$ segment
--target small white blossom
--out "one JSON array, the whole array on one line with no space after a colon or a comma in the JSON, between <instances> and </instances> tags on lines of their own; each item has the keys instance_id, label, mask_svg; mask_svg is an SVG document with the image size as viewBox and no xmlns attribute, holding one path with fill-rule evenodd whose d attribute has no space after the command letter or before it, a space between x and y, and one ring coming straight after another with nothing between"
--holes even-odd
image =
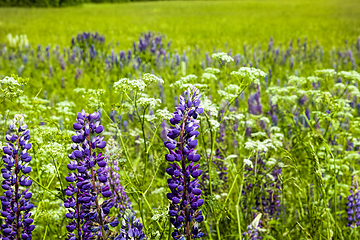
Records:
<instances>
[{"instance_id":1,"label":"small white blossom","mask_svg":"<svg viewBox=\"0 0 360 240\"><path fill-rule=\"evenodd\" d=\"M202 81L204 82L205 80L210 81L216 81L217 79L217 78L214 74L210 73L203 73L202 76Z\"/></svg>"},{"instance_id":2,"label":"small white blossom","mask_svg":"<svg viewBox=\"0 0 360 240\"><path fill-rule=\"evenodd\" d=\"M124 91L129 90L144 91L146 86L146 85L143 80L139 79L131 80L127 78L123 78L118 81L114 83L114 89L117 91Z\"/></svg>"},{"instance_id":3,"label":"small white blossom","mask_svg":"<svg viewBox=\"0 0 360 240\"><path fill-rule=\"evenodd\" d=\"M247 165L248 165L252 168L253 168L253 164L251 160L247 159L244 159L244 164Z\"/></svg>"},{"instance_id":4,"label":"small white blossom","mask_svg":"<svg viewBox=\"0 0 360 240\"><path fill-rule=\"evenodd\" d=\"M163 84L165 82L160 78L158 77L153 74L147 73L146 72L143 76L143 79L146 84L149 84L155 82L155 83L159 83Z\"/></svg>"},{"instance_id":5,"label":"small white blossom","mask_svg":"<svg viewBox=\"0 0 360 240\"><path fill-rule=\"evenodd\" d=\"M163 108L165 109L158 109L155 114L156 118L159 120L170 120L172 117L172 113L167 110L167 108Z\"/></svg>"},{"instance_id":6,"label":"small white blossom","mask_svg":"<svg viewBox=\"0 0 360 240\"><path fill-rule=\"evenodd\" d=\"M320 76L334 76L336 73L334 69L324 69L320 70L317 70L315 71L315 75Z\"/></svg>"},{"instance_id":7,"label":"small white blossom","mask_svg":"<svg viewBox=\"0 0 360 240\"><path fill-rule=\"evenodd\" d=\"M205 72L208 73L216 75L220 73L221 71L219 69L215 68L209 68L211 67L207 68L206 67Z\"/></svg>"},{"instance_id":8,"label":"small white blossom","mask_svg":"<svg viewBox=\"0 0 360 240\"><path fill-rule=\"evenodd\" d=\"M183 85L188 83L190 82L194 82L197 78L197 76L193 75L188 75L184 77L179 78L181 79L172 84L170 84L170 87L174 87L178 88L183 86Z\"/></svg>"},{"instance_id":9,"label":"small white blossom","mask_svg":"<svg viewBox=\"0 0 360 240\"><path fill-rule=\"evenodd\" d=\"M150 106L148 107L154 108L159 105L161 104L161 100L160 99L150 98L142 97L137 100L137 102L138 102L140 106L146 107Z\"/></svg>"},{"instance_id":10,"label":"small white blossom","mask_svg":"<svg viewBox=\"0 0 360 240\"><path fill-rule=\"evenodd\" d=\"M222 52L220 53L216 53L212 54L212 58L214 59L218 59L220 60L228 63L234 61L234 59L226 53Z\"/></svg>"}]
</instances>

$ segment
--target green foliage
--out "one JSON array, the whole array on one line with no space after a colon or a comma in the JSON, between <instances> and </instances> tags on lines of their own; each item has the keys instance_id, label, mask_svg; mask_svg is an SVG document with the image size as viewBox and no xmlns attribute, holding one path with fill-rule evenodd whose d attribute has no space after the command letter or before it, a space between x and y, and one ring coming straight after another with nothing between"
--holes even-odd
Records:
<instances>
[{"instance_id":1,"label":"green foliage","mask_svg":"<svg viewBox=\"0 0 360 240\"><path fill-rule=\"evenodd\" d=\"M358 8L349 6L349 2L331 0L331 4L323 5L325 1L311 3L311 8L301 1L282 1L281 7L272 1L196 2L168 2L128 4L124 5L86 4L77 8L55 9L0 9L0 32L4 37L4 44L0 44L0 79L1 89L0 130L2 146L11 117L22 112L31 132L31 178L35 182L31 187L35 207L33 213L36 226L33 239L64 239L66 235L66 211L62 204L66 182L68 157L73 131L72 125L78 111L84 108L87 112L100 111L105 138L113 146L104 153L118 163L121 182L149 239L171 239L171 227L167 210L170 203L165 195L168 191L164 141L167 127L179 94L194 84L202 91L201 103L205 113L200 118L198 153L202 156L199 162L206 176L201 182L206 200L202 210L206 219L200 226L206 234L205 239L242 239L249 225L262 227L260 232L264 239L360 239L359 229L349 227L346 214L347 198L354 176L359 176L360 118L359 68L360 48L356 40L360 32L356 27ZM122 67L110 59L114 55L119 56L120 50L128 51L141 31L151 29L162 30L166 41L172 40L174 45L165 46L167 59L163 65L158 65L157 56L147 52L133 54L131 60L124 60ZM262 187L274 178L271 171L282 168L279 180L281 187L279 217L271 217L261 206L262 197L269 198L271 194ZM70 45L71 38L81 30L98 29L106 38L106 42L96 46L96 58L89 58L90 45ZM251 114L249 101L258 93L262 110L260 114ZM220 177L219 164L227 168L226 181ZM76 2L54 1L59 7ZM341 21L330 18L336 9ZM270 49L268 39L275 36L275 44ZM142 66L136 68L137 58L141 59ZM37 42L51 45L36 47ZM29 18L22 26L24 19L25 12ZM59 15L60 20L53 20L53 15ZM175 61L179 56L179 65L170 63ZM256 159L261 159L264 163L260 166ZM44 49L49 46L49 57ZM20 37L15 33L28 33ZM79 21L86 16L88 21ZM290 48L289 39L294 41ZM353 58L348 57L351 49ZM249 190L249 183L255 185ZM38 2L47 5L48 1Z\"/></svg>"},{"instance_id":2,"label":"green foliage","mask_svg":"<svg viewBox=\"0 0 360 240\"><path fill-rule=\"evenodd\" d=\"M77 5L81 4L85 1L81 0L0 0L0 7L61 7Z\"/></svg>"},{"instance_id":3,"label":"green foliage","mask_svg":"<svg viewBox=\"0 0 360 240\"><path fill-rule=\"evenodd\" d=\"M107 42L119 43L117 50L126 50L132 48L132 43L139 36L141 32L150 30L163 33L172 41L172 47L181 54L189 48L196 46L203 51L211 53L214 47L224 52L228 52L231 48L235 53L243 52L244 46L249 53L258 47L267 48L270 37L274 39L275 44L288 44L291 40L296 48L298 37L302 43L305 38L314 45L318 43L324 47L324 54L344 45L345 41L353 43L360 34L360 29L355 26L360 26L360 2L355 0L321 0L315 1L303 0L249 1L235 0L233 1L157 1L139 2L135 4L85 4L76 7L43 9L9 8L0 8L0 41L5 42L6 34L27 34L32 44L68 46L72 37L82 31L97 31L106 35Z\"/></svg>"},{"instance_id":4,"label":"green foliage","mask_svg":"<svg viewBox=\"0 0 360 240\"><path fill-rule=\"evenodd\" d=\"M0 7L65 7L83 4L84 3L120 3L134 1L147 1L145 0L0 0Z\"/></svg>"}]
</instances>

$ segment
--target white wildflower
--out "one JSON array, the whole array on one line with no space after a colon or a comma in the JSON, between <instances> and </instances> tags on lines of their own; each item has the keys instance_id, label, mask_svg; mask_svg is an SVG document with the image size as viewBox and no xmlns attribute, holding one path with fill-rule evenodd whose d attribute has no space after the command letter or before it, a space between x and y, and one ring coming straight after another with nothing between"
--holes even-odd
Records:
<instances>
[{"instance_id":1,"label":"white wildflower","mask_svg":"<svg viewBox=\"0 0 360 240\"><path fill-rule=\"evenodd\" d=\"M156 118L159 120L170 120L172 118L172 114L171 112L166 109L168 108L163 108L165 109L158 109L155 114Z\"/></svg>"},{"instance_id":2,"label":"white wildflower","mask_svg":"<svg viewBox=\"0 0 360 240\"><path fill-rule=\"evenodd\" d=\"M206 67L205 72L208 73L215 75L220 73L220 70L216 68L207 68Z\"/></svg>"},{"instance_id":3,"label":"white wildflower","mask_svg":"<svg viewBox=\"0 0 360 240\"><path fill-rule=\"evenodd\" d=\"M147 107L155 108L157 106L161 104L161 100L160 99L150 98L142 97L138 99L137 102L140 106Z\"/></svg>"},{"instance_id":4,"label":"white wildflower","mask_svg":"<svg viewBox=\"0 0 360 240\"><path fill-rule=\"evenodd\" d=\"M183 86L183 85L188 83L190 82L194 82L197 78L197 76L193 75L189 75L187 76L179 78L181 79L172 84L170 84L170 87L174 87L178 88Z\"/></svg>"},{"instance_id":5,"label":"white wildflower","mask_svg":"<svg viewBox=\"0 0 360 240\"><path fill-rule=\"evenodd\" d=\"M216 81L217 79L217 78L214 74L210 73L203 73L202 76L202 82L206 81L204 80L211 81Z\"/></svg>"},{"instance_id":6,"label":"white wildflower","mask_svg":"<svg viewBox=\"0 0 360 240\"><path fill-rule=\"evenodd\" d=\"M216 53L212 54L212 58L214 59L218 59L222 61L227 62L227 63L230 62L234 61L234 59L226 53L222 52L220 53Z\"/></svg>"},{"instance_id":7,"label":"white wildflower","mask_svg":"<svg viewBox=\"0 0 360 240\"><path fill-rule=\"evenodd\" d=\"M153 74L147 73L146 72L143 76L143 79L146 84L150 84L154 82L156 83L160 83L162 84L165 82L160 78L158 77Z\"/></svg>"},{"instance_id":8,"label":"white wildflower","mask_svg":"<svg viewBox=\"0 0 360 240\"><path fill-rule=\"evenodd\" d=\"M117 91L136 90L134 91L144 91L146 86L146 85L143 80L139 79L131 80L127 78L123 78L118 81L114 83L114 89Z\"/></svg>"}]
</instances>

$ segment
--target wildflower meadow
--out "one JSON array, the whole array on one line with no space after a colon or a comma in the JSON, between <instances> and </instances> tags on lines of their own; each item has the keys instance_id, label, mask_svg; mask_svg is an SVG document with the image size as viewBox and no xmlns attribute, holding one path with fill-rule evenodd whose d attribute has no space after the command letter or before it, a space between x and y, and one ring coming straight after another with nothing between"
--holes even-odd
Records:
<instances>
[{"instance_id":1,"label":"wildflower meadow","mask_svg":"<svg viewBox=\"0 0 360 240\"><path fill-rule=\"evenodd\" d=\"M282 15L273 22L270 14L263 18L264 25L272 23L272 28L231 26L229 17L226 22L230 26L223 32L217 22L232 11L229 1L160 2L89 4L60 8L0 8L0 113L1 169L0 208L1 240L55 239L74 240L159 240L234 239L247 240L304 239L309 240L360 239L360 35L357 3L342 2L314 3L313 8L333 10L311 11L312 18L321 20L310 23L304 11L310 7L306 1L295 0L293 4L298 4L302 21L296 21L290 15L288 26ZM61 17L54 13L79 11L86 15L95 10L115 19L114 11L122 11L127 17L144 15L142 11L149 11L149 20L155 27L143 29L129 20L118 28L92 19L72 25L66 14ZM255 5L262 12L277 5L276 1L234 3L245 17ZM180 9L177 16L156 17L150 14L171 5ZM203 28L196 30L202 15L210 12L215 18L203 17L208 32ZM262 17L255 14L236 24L248 24ZM186 6L198 9L195 22ZM20 24L27 19L34 25ZM216 16L215 10L219 7L221 14ZM182 19L177 26L173 19ZM63 25L69 23L67 31Z\"/></svg>"}]
</instances>

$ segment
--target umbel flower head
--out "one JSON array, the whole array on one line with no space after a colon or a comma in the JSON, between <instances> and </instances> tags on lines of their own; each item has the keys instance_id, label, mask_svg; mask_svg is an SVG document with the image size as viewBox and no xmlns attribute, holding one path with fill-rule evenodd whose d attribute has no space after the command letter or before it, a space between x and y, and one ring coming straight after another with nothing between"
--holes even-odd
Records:
<instances>
[{"instance_id":1,"label":"umbel flower head","mask_svg":"<svg viewBox=\"0 0 360 240\"><path fill-rule=\"evenodd\" d=\"M66 179L70 183L64 193L69 196L63 205L70 211L65 216L71 220L67 226L70 240L81 239L90 239L94 236L101 236L104 240L107 234L108 226L110 218L106 218L114 204L111 200L104 200L100 205L99 201L100 195L104 198L108 198L112 196L108 183L108 175L106 167L107 164L101 152L96 153L96 149L103 149L106 145L104 138L97 135L103 131L103 127L100 123L100 117L98 112L91 114L86 114L84 110L77 114L77 119L73 126L77 133L72 138L73 143L71 147L73 151L68 157L72 160L67 166L71 172ZM116 226L118 222L116 218L111 224Z\"/></svg>"},{"instance_id":2,"label":"umbel flower head","mask_svg":"<svg viewBox=\"0 0 360 240\"><path fill-rule=\"evenodd\" d=\"M168 184L171 192L166 195L171 204L169 210L170 220L175 229L172 235L174 239L180 239L184 237L187 239L196 238L201 238L203 234L197 225L204 220L202 212L199 208L204 204L204 199L200 198L202 192L199 186L198 178L202 173L198 163L200 156L195 149L198 143L196 137L200 134L197 130L199 127L199 120L196 120L199 114L203 113L203 108L200 107L200 97L199 90L194 87L185 91L183 95L179 97L179 104L175 109L173 116L169 121L173 126L168 130L167 139L169 140L164 143L170 154L165 155L166 160L170 162L170 167L166 170L169 175Z\"/></svg>"},{"instance_id":3,"label":"umbel flower head","mask_svg":"<svg viewBox=\"0 0 360 240\"><path fill-rule=\"evenodd\" d=\"M30 211L34 207L29 201L33 194L29 191L32 181L27 175L33 169L28 165L32 158L28 153L32 146L29 142L30 134L26 124L23 123L24 119L22 115L15 115L14 121L10 126L10 134L6 134L6 146L3 147L4 154L2 158L4 166L1 170L3 178L2 187L5 191L3 196L0 197L2 205L1 215L5 218L1 227L3 235L2 239L5 240L19 239L28 240L32 239L32 232L36 225L31 225L33 222Z\"/></svg>"}]
</instances>

